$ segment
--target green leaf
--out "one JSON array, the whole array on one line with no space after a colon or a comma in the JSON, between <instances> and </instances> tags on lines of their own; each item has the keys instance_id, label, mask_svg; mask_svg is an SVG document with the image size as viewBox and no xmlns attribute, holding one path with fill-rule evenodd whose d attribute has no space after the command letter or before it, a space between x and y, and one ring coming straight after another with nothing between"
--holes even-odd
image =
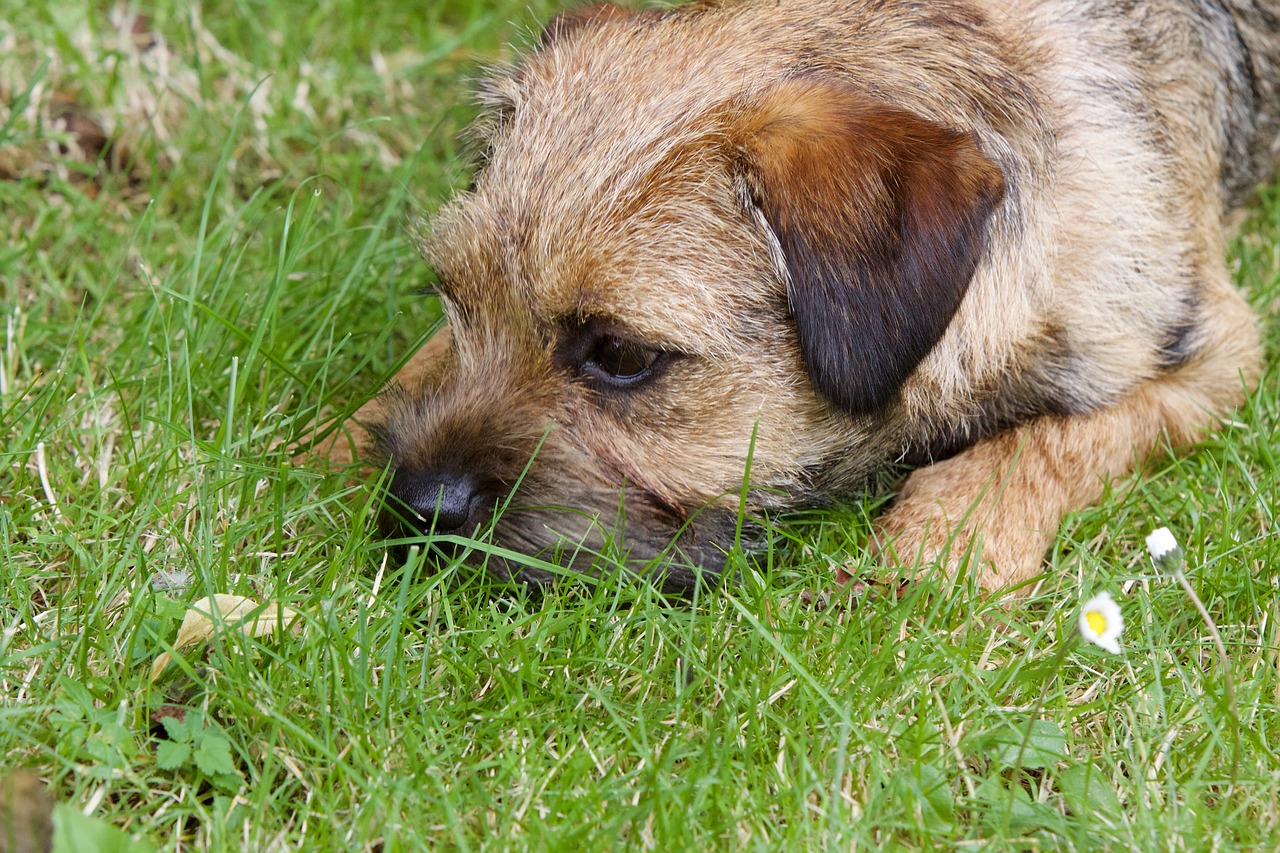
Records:
<instances>
[{"instance_id":1,"label":"green leaf","mask_svg":"<svg viewBox=\"0 0 1280 853\"><path fill-rule=\"evenodd\" d=\"M155 601L156 608L155 612L157 616L168 622L179 622L186 613L187 607L183 602L170 598L165 595L157 595Z\"/></svg>"},{"instance_id":2,"label":"green leaf","mask_svg":"<svg viewBox=\"0 0 1280 853\"><path fill-rule=\"evenodd\" d=\"M1119 798L1111 781L1098 767L1086 764L1067 767L1056 774L1057 786L1069 810L1077 816L1093 815L1110 820L1120 817L1122 808Z\"/></svg>"},{"instance_id":3,"label":"green leaf","mask_svg":"<svg viewBox=\"0 0 1280 853\"><path fill-rule=\"evenodd\" d=\"M53 853L154 853L154 847L144 839L134 839L120 829L101 819L86 816L73 806L65 803L56 804L53 811L54 834Z\"/></svg>"},{"instance_id":4,"label":"green leaf","mask_svg":"<svg viewBox=\"0 0 1280 853\"><path fill-rule=\"evenodd\" d=\"M910 786L917 795L923 825L929 832L947 832L951 830L954 822L954 798L948 781L942 773L928 765L918 765L917 774L907 774Z\"/></svg>"},{"instance_id":5,"label":"green leaf","mask_svg":"<svg viewBox=\"0 0 1280 853\"><path fill-rule=\"evenodd\" d=\"M974 793L981 806L982 822L987 831L998 834L1021 833L1043 827L1053 821L1053 815L1045 805L1031 801L1031 797L1020 785L1013 783L1005 785L999 777L991 777L984 780Z\"/></svg>"},{"instance_id":6,"label":"green leaf","mask_svg":"<svg viewBox=\"0 0 1280 853\"><path fill-rule=\"evenodd\" d=\"M240 791L244 784L244 779L238 774L227 773L209 777L211 782L217 787L229 793L235 793Z\"/></svg>"},{"instance_id":7,"label":"green leaf","mask_svg":"<svg viewBox=\"0 0 1280 853\"><path fill-rule=\"evenodd\" d=\"M199 770L209 776L216 776L224 774L236 775L236 767L231 754L230 743L224 737L206 732L206 736L202 738L194 754L195 763Z\"/></svg>"},{"instance_id":8,"label":"green leaf","mask_svg":"<svg viewBox=\"0 0 1280 853\"><path fill-rule=\"evenodd\" d=\"M1055 764L1064 757L1066 745L1063 730L1051 720L1032 720L1029 727L1025 724L1009 725L993 733L987 743L992 759L998 766L1008 768L1039 769Z\"/></svg>"},{"instance_id":9,"label":"green leaf","mask_svg":"<svg viewBox=\"0 0 1280 853\"><path fill-rule=\"evenodd\" d=\"M170 741L165 741L158 745L156 751L156 764L163 770L175 770L187 763L191 756L191 748L189 744Z\"/></svg>"},{"instance_id":10,"label":"green leaf","mask_svg":"<svg viewBox=\"0 0 1280 853\"><path fill-rule=\"evenodd\" d=\"M166 716L161 718L161 723L170 740L179 743L186 743L190 741L192 736L190 729L184 721L175 716Z\"/></svg>"},{"instance_id":11,"label":"green leaf","mask_svg":"<svg viewBox=\"0 0 1280 853\"><path fill-rule=\"evenodd\" d=\"M874 809L891 810L913 815L920 830L930 834L947 834L954 830L955 816L955 802L948 778L934 766L922 762L902 765L889 778L883 789L884 802L874 805Z\"/></svg>"}]
</instances>

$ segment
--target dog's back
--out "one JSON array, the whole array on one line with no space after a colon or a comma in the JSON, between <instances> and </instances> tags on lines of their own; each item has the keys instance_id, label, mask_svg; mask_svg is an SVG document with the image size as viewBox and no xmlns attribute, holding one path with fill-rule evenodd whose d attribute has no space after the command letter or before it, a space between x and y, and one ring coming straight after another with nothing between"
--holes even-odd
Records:
<instances>
[{"instance_id":1,"label":"dog's back","mask_svg":"<svg viewBox=\"0 0 1280 853\"><path fill-rule=\"evenodd\" d=\"M1200 0L1194 3L1218 47L1214 55L1223 57L1227 95L1237 106L1224 112L1227 122L1223 130L1226 147L1223 166L1223 183L1228 204L1234 206L1242 202L1260 182L1271 179L1274 171L1277 141L1280 137L1280 4L1271 0L1256 3L1249 0ZM1224 20L1223 7L1230 11L1231 21Z\"/></svg>"}]
</instances>

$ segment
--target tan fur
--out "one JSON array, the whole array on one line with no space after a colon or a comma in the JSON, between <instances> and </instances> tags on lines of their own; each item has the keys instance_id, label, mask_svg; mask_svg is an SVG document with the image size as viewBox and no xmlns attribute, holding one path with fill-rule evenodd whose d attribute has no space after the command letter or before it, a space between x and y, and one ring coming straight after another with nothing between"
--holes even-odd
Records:
<instances>
[{"instance_id":1,"label":"tan fur","mask_svg":"<svg viewBox=\"0 0 1280 853\"><path fill-rule=\"evenodd\" d=\"M19 768L0 776L0 853L45 853L53 849L54 828L52 815L54 802L42 780L32 771Z\"/></svg>"},{"instance_id":2,"label":"tan fur","mask_svg":"<svg viewBox=\"0 0 1280 853\"><path fill-rule=\"evenodd\" d=\"M553 20L535 53L488 83L476 132L484 151L475 184L434 218L423 251L436 269L449 326L406 366L395 389L359 411L354 452L399 474L392 487L424 528L452 502L463 534L507 503L493 531L498 543L525 553L621 540L637 569L673 549L711 570L734 525L749 456L748 512L808 505L854 493L889 462L922 462L880 524L877 544L895 560L955 563L972 543L982 556L981 584L995 589L1035 575L1063 514L1097 500L1105 478L1126 473L1166 435L1176 444L1193 442L1257 380L1259 349L1252 317L1224 269L1225 215L1269 171L1279 36L1264 26L1276 10L1232 0L1233 22L1218 4L1154 0L1128 12L1091 0L945 0L924 4L793 0L784 5L746 0L631 13L602 3ZM598 354L656 364L630 385L600 375ZM537 581L545 573L505 561L500 570ZM691 582L679 559L665 570L673 587ZM567 562L589 572L589 553Z\"/></svg>"}]
</instances>

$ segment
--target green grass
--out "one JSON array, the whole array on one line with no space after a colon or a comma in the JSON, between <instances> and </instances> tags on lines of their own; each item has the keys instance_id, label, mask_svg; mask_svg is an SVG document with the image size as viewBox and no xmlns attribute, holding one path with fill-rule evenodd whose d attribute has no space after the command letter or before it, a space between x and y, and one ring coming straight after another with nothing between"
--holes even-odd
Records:
<instances>
[{"instance_id":1,"label":"green grass","mask_svg":"<svg viewBox=\"0 0 1280 853\"><path fill-rule=\"evenodd\" d=\"M636 584L569 585L536 599L461 567L434 574L388 560L371 528L371 496L324 472L293 466L289 447L314 422L371 392L437 318L431 302L413 294L431 280L405 230L466 178L453 138L466 119L466 78L551 12L549 0L269 3L259 0L153 5L137 36L95 6L0 0L0 742L5 766L35 769L65 806L160 849L264 850L583 849L1162 849L1273 848L1280 842L1280 663L1276 459L1280 380L1274 366L1236 422L1189 456L1157 458L1143 477L1117 481L1101 506L1067 520L1045 580L1030 598L1002 608L961 585L921 584L905 597L816 610L803 593L827 589L834 560L865 564L866 507L789 519L774 551L737 563L743 579L674 607ZM301 613L301 628L250 641L227 631L150 681L151 661L170 648L187 605L217 592L282 603ZM1241 283L1265 316L1270 363L1280 363L1280 192L1264 193L1233 252ZM1144 535L1168 524L1186 547L1188 576L1222 634L1231 668L1222 672L1206 626L1174 580L1157 575L1141 552ZM1082 644L1073 627L1080 598L1105 589L1121 601L1128 624L1119 658ZM85 156L56 119L69 103L99 118L118 142L107 157ZM1224 701L1227 678L1235 685L1238 722Z\"/></svg>"}]
</instances>

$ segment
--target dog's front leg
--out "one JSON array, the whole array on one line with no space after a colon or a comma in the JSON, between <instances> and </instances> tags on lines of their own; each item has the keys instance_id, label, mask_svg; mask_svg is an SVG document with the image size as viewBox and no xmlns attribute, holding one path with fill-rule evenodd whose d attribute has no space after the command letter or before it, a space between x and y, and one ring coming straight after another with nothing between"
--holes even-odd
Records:
<instances>
[{"instance_id":1,"label":"dog's front leg","mask_svg":"<svg viewBox=\"0 0 1280 853\"><path fill-rule=\"evenodd\" d=\"M919 469L909 477L898 499L878 523L874 546L892 563L902 568L936 562L950 574L967 559L982 588L995 591L1036 576L1064 514L1097 502L1107 478L1123 476L1152 452L1165 436L1174 447L1198 441L1222 413L1239 404L1258 375L1258 343L1251 318L1240 296L1222 286L1202 328L1207 342L1188 362L1172 372L1142 382L1114 406L1081 416L1047 416L987 439L948 460Z\"/></svg>"},{"instance_id":2,"label":"dog's front leg","mask_svg":"<svg viewBox=\"0 0 1280 853\"><path fill-rule=\"evenodd\" d=\"M966 560L983 588L995 591L1036 575L1063 515L1098 499L1105 478L1131 470L1137 445L1153 447L1158 431L1147 424L1137 399L1084 418L1047 417L983 441L952 458L914 471L907 480L898 498L876 525L874 547L889 563L904 569L936 563L950 576Z\"/></svg>"}]
</instances>

